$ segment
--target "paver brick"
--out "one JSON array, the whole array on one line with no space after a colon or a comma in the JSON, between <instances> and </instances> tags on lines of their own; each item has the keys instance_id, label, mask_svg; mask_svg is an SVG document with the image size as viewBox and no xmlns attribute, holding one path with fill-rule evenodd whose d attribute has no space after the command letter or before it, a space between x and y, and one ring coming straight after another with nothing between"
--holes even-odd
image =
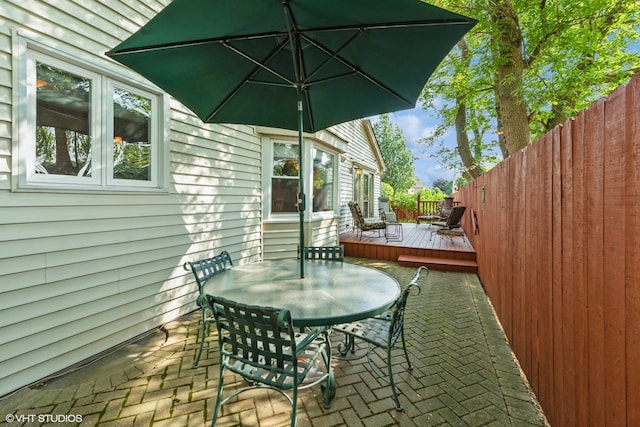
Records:
<instances>
[{"instance_id":1,"label":"paver brick","mask_svg":"<svg viewBox=\"0 0 640 427\"><path fill-rule=\"evenodd\" d=\"M545 426L545 421L501 330L476 275L433 271L422 285L422 294L408 299L405 329L413 371L408 371L403 351L395 351L391 360L404 412L396 412L390 387L371 372L366 358L351 361L333 360L338 390L330 409L325 408L319 385L299 393L298 408L299 427L318 426L391 426L522 425ZM198 345L200 313L196 311L166 325L160 336L151 335L146 355L99 378L88 375L86 381L64 385L63 381L53 381L39 388L22 390L9 398L0 400L0 413L69 413L83 416L83 426L203 426L211 423L219 372L219 358L214 328L207 339L212 349L204 352L197 369L191 368ZM291 405L276 392L258 390L241 394L223 406L217 425L281 426L289 423ZM406 284L416 270L388 262L375 262L376 266L398 278L401 284ZM228 372L225 378L225 395L246 384L241 378ZM373 355L373 363L385 372L384 352ZM347 259L352 262L368 265L368 260ZM341 335L332 339L335 347L342 339ZM117 361L111 360L108 365L117 366ZM166 333L169 339L162 345ZM87 372L96 372L92 366Z\"/></svg>"},{"instance_id":2,"label":"paver brick","mask_svg":"<svg viewBox=\"0 0 640 427\"><path fill-rule=\"evenodd\" d=\"M157 420L171 418L173 414L172 415L173 405L173 399L170 397L165 397L156 401L156 406L154 415L154 419Z\"/></svg>"},{"instance_id":3,"label":"paver brick","mask_svg":"<svg viewBox=\"0 0 640 427\"><path fill-rule=\"evenodd\" d=\"M127 406L123 407L121 413L121 417L135 416L136 415L151 411L155 411L157 403L156 401L147 402L135 405Z\"/></svg>"},{"instance_id":4,"label":"paver brick","mask_svg":"<svg viewBox=\"0 0 640 427\"><path fill-rule=\"evenodd\" d=\"M103 414L101 418L102 421L107 420L113 420L118 418L123 407L125 399L121 398L122 399L117 399L109 401Z\"/></svg>"},{"instance_id":5,"label":"paver brick","mask_svg":"<svg viewBox=\"0 0 640 427\"><path fill-rule=\"evenodd\" d=\"M146 385L142 386L132 387L126 397L125 405L132 405L141 403L145 395L147 389Z\"/></svg>"}]
</instances>

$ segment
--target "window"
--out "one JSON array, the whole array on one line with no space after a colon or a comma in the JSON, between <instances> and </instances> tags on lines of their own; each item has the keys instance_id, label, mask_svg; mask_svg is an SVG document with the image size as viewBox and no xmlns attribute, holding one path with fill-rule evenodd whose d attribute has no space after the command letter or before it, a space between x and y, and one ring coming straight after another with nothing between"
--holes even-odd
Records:
<instances>
[{"instance_id":1,"label":"window","mask_svg":"<svg viewBox=\"0 0 640 427\"><path fill-rule=\"evenodd\" d=\"M297 212L297 198L299 178L298 145L290 143L274 142L273 147L273 165L271 185L272 197L272 213L290 213Z\"/></svg>"},{"instance_id":2,"label":"window","mask_svg":"<svg viewBox=\"0 0 640 427\"><path fill-rule=\"evenodd\" d=\"M313 199L313 212L333 211L334 179L334 162L335 156L329 153L313 148L313 179L312 183Z\"/></svg>"},{"instance_id":3,"label":"window","mask_svg":"<svg viewBox=\"0 0 640 427\"><path fill-rule=\"evenodd\" d=\"M299 147L298 142L285 138L271 138L267 137L263 140L264 154L263 160L265 205L264 210L265 217L279 221L297 221L299 184L300 184ZM332 217L336 214L335 210L338 194L338 177L337 154L325 146L321 148L308 139L303 146L304 154L304 162L303 169L305 181L304 188L307 204L307 213L317 218L324 217Z\"/></svg>"},{"instance_id":4,"label":"window","mask_svg":"<svg viewBox=\"0 0 640 427\"><path fill-rule=\"evenodd\" d=\"M354 199L360 206L363 213L366 217L370 217L375 216L373 211L374 205L373 199L374 197L374 178L373 174L366 171L359 167L355 167L353 174L353 179Z\"/></svg>"},{"instance_id":5,"label":"window","mask_svg":"<svg viewBox=\"0 0 640 427\"><path fill-rule=\"evenodd\" d=\"M20 186L29 188L104 189L128 190L162 188L161 172L163 160L161 118L162 96L89 69L36 50L28 50L25 56L24 97L25 105L21 108L19 152L20 166Z\"/></svg>"}]
</instances>

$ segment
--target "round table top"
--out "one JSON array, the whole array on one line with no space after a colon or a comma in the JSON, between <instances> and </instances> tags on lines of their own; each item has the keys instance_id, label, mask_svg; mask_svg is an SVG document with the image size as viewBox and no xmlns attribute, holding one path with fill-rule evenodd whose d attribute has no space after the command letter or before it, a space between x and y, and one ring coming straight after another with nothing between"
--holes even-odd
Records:
<instances>
[{"instance_id":1,"label":"round table top","mask_svg":"<svg viewBox=\"0 0 640 427\"><path fill-rule=\"evenodd\" d=\"M364 319L382 313L390 307L400 295L400 286L394 278L383 272L367 267L335 261L313 260L306 260L304 264L305 278L299 278L299 260L288 259L235 266L211 279L207 285L206 292L214 296L218 296L244 304L285 308L290 311L295 326L325 326Z\"/></svg>"}]
</instances>

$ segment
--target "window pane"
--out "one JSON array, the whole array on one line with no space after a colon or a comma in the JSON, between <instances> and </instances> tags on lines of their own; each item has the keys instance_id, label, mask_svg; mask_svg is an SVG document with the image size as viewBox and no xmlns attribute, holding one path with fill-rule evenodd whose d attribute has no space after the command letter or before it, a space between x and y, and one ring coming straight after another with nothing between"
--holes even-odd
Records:
<instances>
[{"instance_id":1,"label":"window pane","mask_svg":"<svg viewBox=\"0 0 640 427\"><path fill-rule=\"evenodd\" d=\"M313 162L313 212L333 211L334 165L334 156L328 153L314 149Z\"/></svg>"},{"instance_id":2,"label":"window pane","mask_svg":"<svg viewBox=\"0 0 640 427\"><path fill-rule=\"evenodd\" d=\"M299 170L298 163L298 145L281 143L274 143L273 175L274 177L279 176L296 177L297 179Z\"/></svg>"},{"instance_id":3,"label":"window pane","mask_svg":"<svg viewBox=\"0 0 640 427\"><path fill-rule=\"evenodd\" d=\"M272 178L272 213L286 213L297 212L297 200L298 180L278 178Z\"/></svg>"},{"instance_id":4,"label":"window pane","mask_svg":"<svg viewBox=\"0 0 640 427\"><path fill-rule=\"evenodd\" d=\"M370 186L370 175L366 173L362 175L363 181L363 195L362 210L365 216L369 217L372 216L372 210L373 204L372 206L371 200L370 193L371 195Z\"/></svg>"},{"instance_id":5,"label":"window pane","mask_svg":"<svg viewBox=\"0 0 640 427\"><path fill-rule=\"evenodd\" d=\"M288 213L297 212L298 174L299 176L298 153L298 144L274 143L274 147L272 179L272 213Z\"/></svg>"},{"instance_id":6,"label":"window pane","mask_svg":"<svg viewBox=\"0 0 640 427\"><path fill-rule=\"evenodd\" d=\"M113 178L148 181L151 179L151 151L150 134L151 100L119 88L114 88L113 99L114 122L113 157Z\"/></svg>"},{"instance_id":7,"label":"window pane","mask_svg":"<svg viewBox=\"0 0 640 427\"><path fill-rule=\"evenodd\" d=\"M46 174L82 176L91 176L91 134L90 130L91 80L56 68L43 63L37 62L36 99L37 106L36 115L36 152L35 173Z\"/></svg>"}]
</instances>

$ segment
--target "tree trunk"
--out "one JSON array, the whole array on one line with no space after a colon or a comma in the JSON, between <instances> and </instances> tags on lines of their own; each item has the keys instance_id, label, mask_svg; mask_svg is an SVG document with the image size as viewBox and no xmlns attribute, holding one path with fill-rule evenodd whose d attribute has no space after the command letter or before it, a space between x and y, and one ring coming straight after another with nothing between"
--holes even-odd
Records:
<instances>
[{"instance_id":1,"label":"tree trunk","mask_svg":"<svg viewBox=\"0 0 640 427\"><path fill-rule=\"evenodd\" d=\"M525 68L525 63L522 56L523 44L523 37L521 33L516 13L510 1L497 1L496 8L492 10L492 18L498 32L494 34L496 50L494 54L498 64L495 77L496 87L496 97L499 108L499 112L503 126L502 130L508 154L512 154L528 145L530 141L530 135L526 101L522 92L523 72Z\"/></svg>"},{"instance_id":2,"label":"tree trunk","mask_svg":"<svg viewBox=\"0 0 640 427\"><path fill-rule=\"evenodd\" d=\"M75 169L71 161L69 152L68 141L66 130L56 127L55 130L56 158L56 162L49 172L51 173L63 175L75 175L77 171Z\"/></svg>"},{"instance_id":3,"label":"tree trunk","mask_svg":"<svg viewBox=\"0 0 640 427\"><path fill-rule=\"evenodd\" d=\"M456 99L457 112L455 120L456 138L459 154L465 167L464 178L470 182L482 174L482 169L475 161L475 159L470 148L470 144L466 128L466 105L460 97Z\"/></svg>"},{"instance_id":4,"label":"tree trunk","mask_svg":"<svg viewBox=\"0 0 640 427\"><path fill-rule=\"evenodd\" d=\"M482 169L476 162L470 146L470 143L467 132L467 106L463 96L459 95L456 99L456 115L455 119L456 141L460 158L465 168L463 176L469 183L482 174ZM461 56L465 61L468 70L470 67L470 56L468 47L464 38L458 42L458 46L461 52Z\"/></svg>"},{"instance_id":5,"label":"tree trunk","mask_svg":"<svg viewBox=\"0 0 640 427\"><path fill-rule=\"evenodd\" d=\"M503 159L509 158L509 151L506 145L503 128L504 128L502 119L501 117L499 104L496 98L496 113L497 127L498 131L497 133L498 143Z\"/></svg>"}]
</instances>

